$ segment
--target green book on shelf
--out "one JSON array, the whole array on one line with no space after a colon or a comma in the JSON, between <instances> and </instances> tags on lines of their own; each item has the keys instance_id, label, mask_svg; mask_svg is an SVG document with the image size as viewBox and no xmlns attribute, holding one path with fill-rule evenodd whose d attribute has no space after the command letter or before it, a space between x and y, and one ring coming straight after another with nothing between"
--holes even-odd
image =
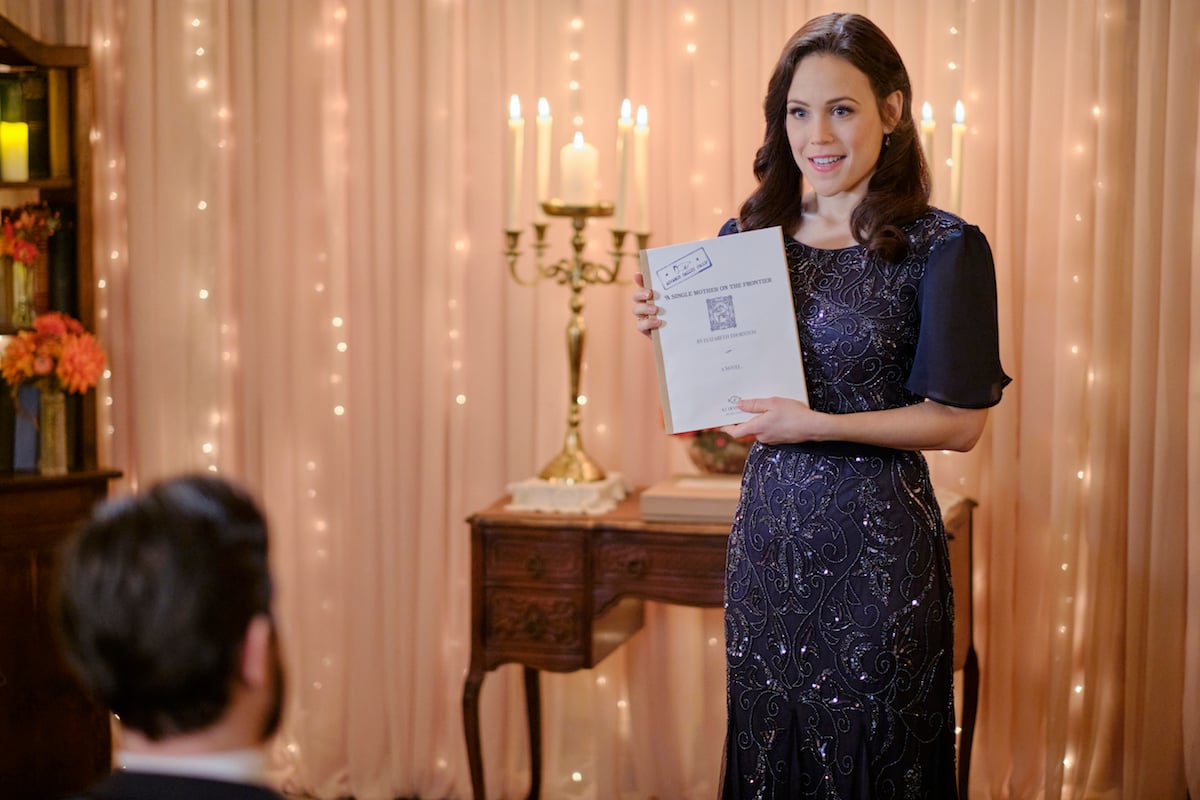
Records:
<instances>
[{"instance_id":1,"label":"green book on shelf","mask_svg":"<svg viewBox=\"0 0 1200 800\"><path fill-rule=\"evenodd\" d=\"M78 317L76 267L77 225L74 205L63 203L51 205L51 210L59 216L59 227L47 242L47 254L50 310L63 312L73 317Z\"/></svg>"},{"instance_id":2,"label":"green book on shelf","mask_svg":"<svg viewBox=\"0 0 1200 800\"><path fill-rule=\"evenodd\" d=\"M0 121L7 122L25 122L25 113L19 73L13 72L0 72Z\"/></svg>"},{"instance_id":3,"label":"green book on shelf","mask_svg":"<svg viewBox=\"0 0 1200 800\"><path fill-rule=\"evenodd\" d=\"M12 318L13 308L12 310L13 270L11 258L0 258L0 352L4 345L3 334L12 332L16 329ZM7 390L7 385L0 381L0 392Z\"/></svg>"},{"instance_id":4,"label":"green book on shelf","mask_svg":"<svg viewBox=\"0 0 1200 800\"><path fill-rule=\"evenodd\" d=\"M29 179L44 179L50 177L50 143L48 89L47 71L40 69L33 69L21 73L20 83L24 106L25 120L28 126Z\"/></svg>"}]
</instances>

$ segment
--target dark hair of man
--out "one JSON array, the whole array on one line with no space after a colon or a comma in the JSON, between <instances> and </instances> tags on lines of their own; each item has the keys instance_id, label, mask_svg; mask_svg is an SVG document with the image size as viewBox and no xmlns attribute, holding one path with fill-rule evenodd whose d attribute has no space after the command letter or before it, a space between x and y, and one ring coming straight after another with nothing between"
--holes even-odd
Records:
<instances>
[{"instance_id":1,"label":"dark hair of man","mask_svg":"<svg viewBox=\"0 0 1200 800\"><path fill-rule=\"evenodd\" d=\"M754 173L760 184L739 210L741 227L746 230L780 226L788 233L802 219L802 174L791 151L786 131L787 98L797 66L807 55L826 54L842 57L868 77L880 114L886 119L885 99L898 89L902 94L902 113L880 154L865 197L851 214L851 230L856 240L891 263L902 259L907 250L907 240L899 226L916 218L927 209L930 192L930 177L912 116L912 88L902 58L886 35L872 21L858 14L836 13L813 18L791 37L786 44L770 80L765 100L766 134L754 162Z\"/></svg>"},{"instance_id":2,"label":"dark hair of man","mask_svg":"<svg viewBox=\"0 0 1200 800\"><path fill-rule=\"evenodd\" d=\"M217 477L189 476L158 483L142 494L105 503L67 546L62 567L57 608L64 649L79 674L125 725L155 740L204 729L218 720L229 705L248 625L256 615L269 613L272 590L268 567L266 524L251 497Z\"/></svg>"}]
</instances>

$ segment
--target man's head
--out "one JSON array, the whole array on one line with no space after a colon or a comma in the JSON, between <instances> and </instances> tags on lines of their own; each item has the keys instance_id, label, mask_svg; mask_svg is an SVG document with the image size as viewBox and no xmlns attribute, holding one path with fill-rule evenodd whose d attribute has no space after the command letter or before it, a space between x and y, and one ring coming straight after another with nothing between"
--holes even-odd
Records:
<instances>
[{"instance_id":1,"label":"man's head","mask_svg":"<svg viewBox=\"0 0 1200 800\"><path fill-rule=\"evenodd\" d=\"M200 732L233 718L253 720L259 740L269 737L278 725L282 692L280 661L270 617L272 586L268 568L266 524L253 499L219 478L190 476L165 481L138 495L109 502L100 507L67 548L62 566L58 613L64 648L79 674L129 729L154 742Z\"/></svg>"}]
</instances>

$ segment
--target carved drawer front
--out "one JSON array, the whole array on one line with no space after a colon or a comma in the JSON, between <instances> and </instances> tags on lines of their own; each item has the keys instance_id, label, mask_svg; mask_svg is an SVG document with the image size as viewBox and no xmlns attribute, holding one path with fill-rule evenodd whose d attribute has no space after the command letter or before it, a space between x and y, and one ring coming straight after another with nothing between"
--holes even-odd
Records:
<instances>
[{"instance_id":1,"label":"carved drawer front","mask_svg":"<svg viewBox=\"0 0 1200 800\"><path fill-rule=\"evenodd\" d=\"M484 537L484 574L488 584L523 582L581 583L583 579L584 543L580 536L542 532L537 539L512 534L488 532Z\"/></svg>"},{"instance_id":2,"label":"carved drawer front","mask_svg":"<svg viewBox=\"0 0 1200 800\"><path fill-rule=\"evenodd\" d=\"M569 650L580 647L582 640L582 597L580 592L560 593L547 593L496 588L486 591L484 637L490 647L516 646L552 649L560 648Z\"/></svg>"}]
</instances>

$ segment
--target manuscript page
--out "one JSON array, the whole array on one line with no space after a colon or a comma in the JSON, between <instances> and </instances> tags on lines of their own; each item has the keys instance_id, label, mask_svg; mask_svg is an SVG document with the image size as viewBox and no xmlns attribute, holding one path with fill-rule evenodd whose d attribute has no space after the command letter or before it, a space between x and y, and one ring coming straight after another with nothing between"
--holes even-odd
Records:
<instances>
[{"instance_id":1,"label":"manuscript page","mask_svg":"<svg viewBox=\"0 0 1200 800\"><path fill-rule=\"evenodd\" d=\"M775 227L640 251L641 269L646 286L652 289L663 325L652 332L665 423L668 433L680 433L740 423L753 416L736 408L739 398L786 397L808 402L796 320L781 229Z\"/></svg>"}]
</instances>

